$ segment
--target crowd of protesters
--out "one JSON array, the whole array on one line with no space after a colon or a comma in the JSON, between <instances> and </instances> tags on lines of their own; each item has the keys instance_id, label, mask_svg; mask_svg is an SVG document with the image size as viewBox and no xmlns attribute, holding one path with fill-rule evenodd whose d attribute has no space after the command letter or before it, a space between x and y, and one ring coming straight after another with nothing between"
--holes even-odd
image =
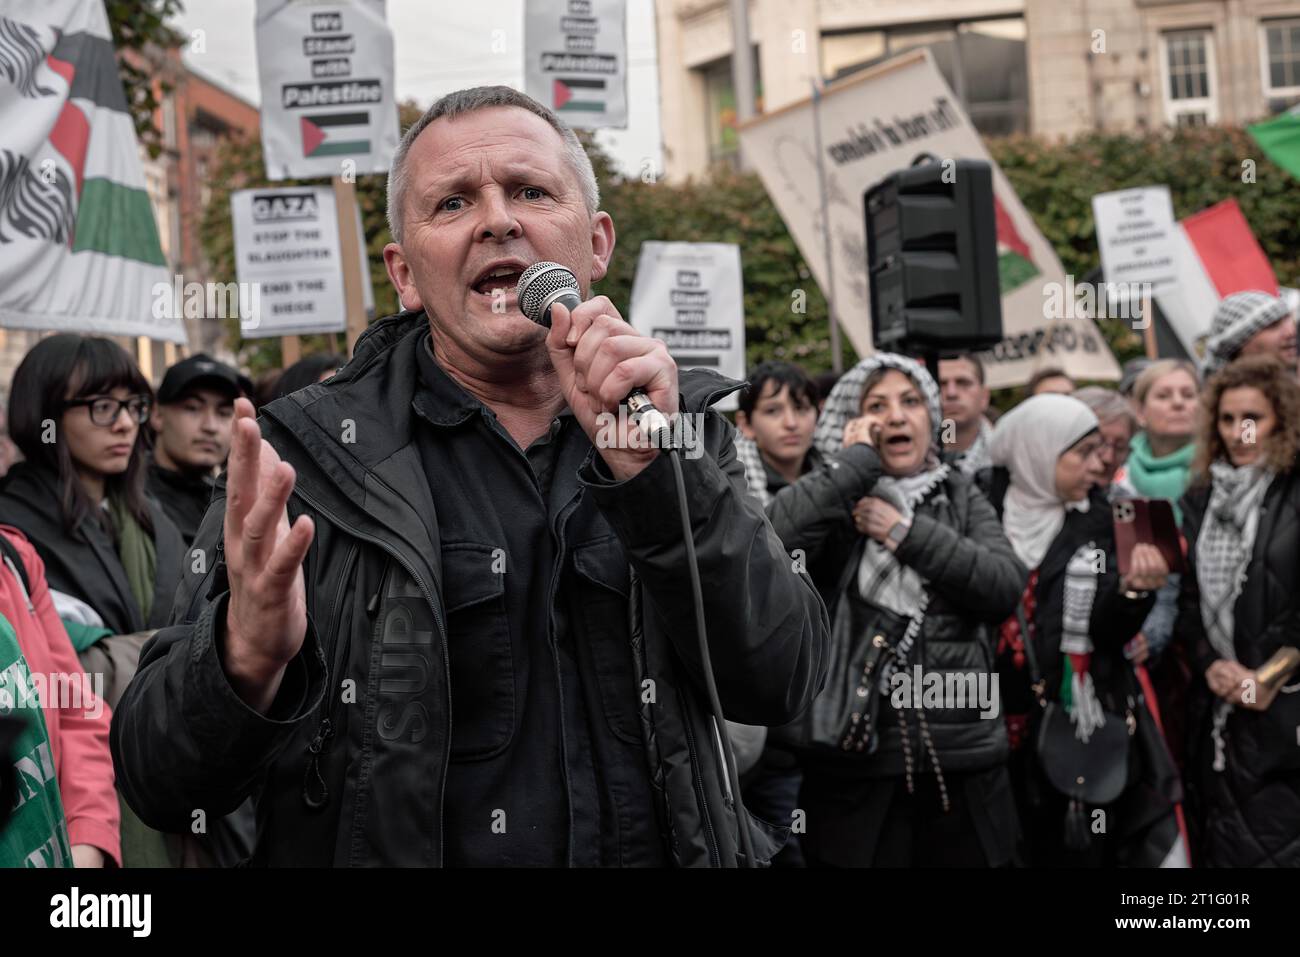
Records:
<instances>
[{"instance_id":1,"label":"crowd of protesters","mask_svg":"<svg viewBox=\"0 0 1300 957\"><path fill-rule=\"evenodd\" d=\"M978 357L967 352L939 358L937 381L918 360L889 353L873 354L842 376L814 380L793 364L769 361L754 370L738 402L736 447L750 490L789 552L805 562L831 620L827 685L793 724L767 728L730 722L750 814L782 824L802 817L776 864L812 866L1147 866L1300 864L1300 764L1294 744L1300 681L1257 682L1255 672L1281 648L1300 645L1300 477L1300 389L1295 378L1294 321L1272 298L1252 293L1228 298L1218 312L1206 374L1189 362L1134 360L1117 389L1076 385L1058 368L1037 373L1021 402L997 417ZM173 617L172 599L232 443L235 400L259 388L228 364L197 354L168 369L156 394L124 349L109 340L62 333L38 342L14 374L6 423L17 453L0 486L0 664L82 681L77 701L43 700L33 753L48 754L49 780L32 780L0 844L0 862L143 866L229 866L249 857L254 840L252 803L197 833L164 833L148 828L116 793L107 729L147 640ZM1182 530L1186 572L1179 576L1150 544L1136 545L1121 576L1111 506L1132 498L1168 500ZM347 358L323 353L259 385L281 397L333 375ZM909 684L930 673L962 675L973 689L996 688L988 702L927 699ZM1073 773L1112 781L1108 791L1060 786Z\"/></svg>"},{"instance_id":2,"label":"crowd of protesters","mask_svg":"<svg viewBox=\"0 0 1300 957\"><path fill-rule=\"evenodd\" d=\"M1251 292L1227 297L1216 313L1203 368L1180 360L1132 361L1118 387L1077 386L1061 369L1041 369L1025 389L1026 398L994 421L980 361L969 353L939 358L938 381L914 358L876 353L849 371L825 394L795 365L771 362L756 369L740 402L738 452L779 536L812 573L832 618L828 684L802 720L762 735L742 781L751 812L774 820L803 822L776 863L797 866L1300 866L1300 680L1292 670L1273 680L1260 670L1282 650L1300 647L1296 457L1300 440L1294 316L1273 296ZM1148 542L1120 559L1113 517L1115 503L1135 499L1167 501L1181 531L1182 575ZM953 701L951 691L920 708L901 675L960 674L972 689L996 675L1001 701L994 720L973 700Z\"/></svg>"},{"instance_id":3,"label":"crowd of protesters","mask_svg":"<svg viewBox=\"0 0 1300 957\"><path fill-rule=\"evenodd\" d=\"M1202 369L1171 360L1127 368L1117 393L1041 368L1020 403L996 417L980 360L969 352L936 357L934 375L913 357L876 352L832 382L779 362L755 369L746 388L705 369L678 370L662 342L636 333L605 296L552 306L548 330L496 305L530 261L573 261L583 293L609 269L615 233L580 141L548 108L505 86L446 95L405 133L390 175L386 266L405 311L374 323L349 357L321 354L257 382L203 354L168 368L156 394L126 351L108 339L59 333L33 346L12 377L0 462L0 743L15 790L0 837L0 866L454 865L1161 866L1300 865L1300 582L1300 389L1296 377L1296 321L1283 301L1260 292L1230 295L1217 307ZM696 417L702 454L675 459L631 439L598 440L600 413L640 387L666 412ZM1170 540L1135 541L1118 517L1142 512L1182 527ZM735 429L711 405L740 389Z\"/></svg>"}]
</instances>

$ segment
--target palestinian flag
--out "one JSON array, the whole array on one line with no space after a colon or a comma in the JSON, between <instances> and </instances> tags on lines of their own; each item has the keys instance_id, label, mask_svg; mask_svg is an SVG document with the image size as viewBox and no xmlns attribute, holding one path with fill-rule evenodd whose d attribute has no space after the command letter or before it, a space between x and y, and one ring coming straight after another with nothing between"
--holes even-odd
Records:
<instances>
[{"instance_id":1,"label":"palestinian flag","mask_svg":"<svg viewBox=\"0 0 1300 957\"><path fill-rule=\"evenodd\" d=\"M370 116L368 111L311 115L300 117L303 157L343 156L351 154L369 154L371 147L369 136Z\"/></svg>"},{"instance_id":2,"label":"palestinian flag","mask_svg":"<svg viewBox=\"0 0 1300 957\"><path fill-rule=\"evenodd\" d=\"M1300 103L1289 111L1257 124L1249 125L1247 130L1270 160L1287 171L1300 180Z\"/></svg>"},{"instance_id":3,"label":"palestinian flag","mask_svg":"<svg viewBox=\"0 0 1300 957\"><path fill-rule=\"evenodd\" d=\"M995 192L994 196L999 275L999 286L1001 295L1005 296L1038 275L1040 271L1034 263L1028 246L1017 230L1013 221Z\"/></svg>"},{"instance_id":4,"label":"palestinian flag","mask_svg":"<svg viewBox=\"0 0 1300 957\"><path fill-rule=\"evenodd\" d=\"M0 325L17 328L54 329L185 341L184 328L168 309L156 309L156 286L171 287L144 178L137 139L119 76L103 0L46 0L6 5L0 17Z\"/></svg>"},{"instance_id":5,"label":"palestinian flag","mask_svg":"<svg viewBox=\"0 0 1300 957\"><path fill-rule=\"evenodd\" d=\"M560 112L604 112L606 108L606 80L599 78L567 78L552 80L552 104L554 109Z\"/></svg>"},{"instance_id":6,"label":"palestinian flag","mask_svg":"<svg viewBox=\"0 0 1300 957\"><path fill-rule=\"evenodd\" d=\"M1177 280L1155 291L1156 301L1189 356L1203 357L1203 339L1208 335L1214 312L1221 299L1238 291L1259 290L1274 295L1280 292L1275 272L1235 199L1228 199L1198 212L1180 221L1172 236Z\"/></svg>"}]
</instances>

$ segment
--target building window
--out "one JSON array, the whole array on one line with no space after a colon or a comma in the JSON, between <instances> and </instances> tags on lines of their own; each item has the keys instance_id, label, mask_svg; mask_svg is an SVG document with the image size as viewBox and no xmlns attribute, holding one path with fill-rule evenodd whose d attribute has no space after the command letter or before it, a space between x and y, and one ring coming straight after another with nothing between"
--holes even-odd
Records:
<instances>
[{"instance_id":1,"label":"building window","mask_svg":"<svg viewBox=\"0 0 1300 957\"><path fill-rule=\"evenodd\" d=\"M1212 32L1208 30L1179 30L1162 34L1163 57L1163 80L1166 120L1170 125L1180 126L1213 124L1217 122L1218 114L1214 88L1214 53Z\"/></svg>"},{"instance_id":2,"label":"building window","mask_svg":"<svg viewBox=\"0 0 1300 957\"><path fill-rule=\"evenodd\" d=\"M980 133L994 137L1028 130L1026 31L1023 17L895 27L880 31L862 31L822 35L821 57L824 77L830 81L858 72L886 59L920 47L928 47L935 64Z\"/></svg>"},{"instance_id":3,"label":"building window","mask_svg":"<svg viewBox=\"0 0 1300 957\"><path fill-rule=\"evenodd\" d=\"M704 80L707 109L709 156L710 163L726 162L734 163L738 154L737 113L730 57L726 57L700 69ZM761 80L758 74L758 51L756 46L753 53L755 68L755 112L762 112L762 99Z\"/></svg>"},{"instance_id":4,"label":"building window","mask_svg":"<svg viewBox=\"0 0 1300 957\"><path fill-rule=\"evenodd\" d=\"M1264 90L1270 113L1280 112L1300 101L1300 19L1265 21L1261 23L1263 54Z\"/></svg>"}]
</instances>

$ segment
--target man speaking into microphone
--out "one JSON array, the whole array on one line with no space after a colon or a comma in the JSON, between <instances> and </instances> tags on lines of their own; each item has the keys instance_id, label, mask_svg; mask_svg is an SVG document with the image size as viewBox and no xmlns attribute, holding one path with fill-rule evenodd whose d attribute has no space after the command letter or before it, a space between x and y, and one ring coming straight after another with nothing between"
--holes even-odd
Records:
<instances>
[{"instance_id":1,"label":"man speaking into microphone","mask_svg":"<svg viewBox=\"0 0 1300 957\"><path fill-rule=\"evenodd\" d=\"M145 822L164 831L190 827L200 809L212 821L253 794L260 818L254 864L330 866L738 866L746 859L701 657L687 550L669 453L601 425L638 388L666 415L702 415L704 455L681 457L709 651L723 717L748 725L783 725L803 711L823 684L828 630L825 608L748 495L729 424L708 406L741 385L707 371L679 373L662 342L636 333L606 297L585 298L608 268L616 237L582 144L549 109L508 87L482 87L450 94L433 105L402 139L389 176L387 269L404 311L372 325L336 376L267 406L259 421L241 399L232 456L194 546L209 560L191 565L170 626L145 647L138 675L114 714L112 741L121 790ZM522 314L513 290L525 269L545 260L569 269L585 302L551 307L549 331ZM765 863L781 844L782 830L748 819L756 863Z\"/></svg>"}]
</instances>

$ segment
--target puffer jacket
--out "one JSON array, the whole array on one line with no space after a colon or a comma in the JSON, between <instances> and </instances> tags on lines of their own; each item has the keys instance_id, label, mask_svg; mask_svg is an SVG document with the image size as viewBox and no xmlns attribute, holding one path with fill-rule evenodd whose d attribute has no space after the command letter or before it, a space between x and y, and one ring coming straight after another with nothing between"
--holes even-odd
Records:
<instances>
[{"instance_id":1,"label":"puffer jacket","mask_svg":"<svg viewBox=\"0 0 1300 957\"><path fill-rule=\"evenodd\" d=\"M1184 530L1189 546L1188 573L1182 578L1177 637L1191 650L1193 682L1188 727L1188 785L1195 861L1205 865L1231 867L1300 867L1300 749L1297 745L1297 730L1300 726L1300 678L1293 677L1264 712L1234 706L1222 731L1224 762L1222 772L1212 769L1215 748L1212 732L1215 697L1205 682L1205 671L1219 657L1208 641L1203 621L1196 569L1197 544L1211 490L1203 486L1192 488L1183 498ZM1239 597L1234 606L1234 648L1238 661L1247 668L1258 668L1283 646L1300 647L1300 473L1294 469L1275 478L1262 501L1257 535Z\"/></svg>"},{"instance_id":2,"label":"puffer jacket","mask_svg":"<svg viewBox=\"0 0 1300 957\"><path fill-rule=\"evenodd\" d=\"M931 596L910 662L929 672L972 674L986 683L994 672L993 628L1013 611L1028 575L1003 532L992 506L970 480L955 470L918 505L910 529L894 554L899 562L914 569L926 582ZM826 682L858 682L852 663L835 665L834 649L846 649L852 640L849 629L882 627L889 613L868 608L864 619L849 608L866 539L854 529L851 513L854 504L873 489L882 471L879 457L872 447L859 443L838 453L821 468L778 492L767 512L778 534L795 556L804 558L832 614L832 670ZM999 715L982 717L978 706L959 709L944 707L925 710L936 752L945 771L976 770L1004 764L1008 749L1005 726ZM838 754L870 776L903 776L904 764L900 728L887 699L881 701L879 743L874 754Z\"/></svg>"},{"instance_id":3,"label":"puffer jacket","mask_svg":"<svg viewBox=\"0 0 1300 957\"><path fill-rule=\"evenodd\" d=\"M262 434L297 471L289 512L311 515L317 531L304 565L309 625L301 652L289 663L275 703L265 716L247 707L231 689L219 658L229 593L221 551L226 489L223 475L193 547L211 558L202 574L189 566L173 621L144 650L136 679L114 714L111 740L122 792L144 820L162 829L188 823L194 808L221 815L257 792L258 843L251 863L286 866L441 866L443 857L442 797L452 751L448 610L483 603L488 624L503 587L498 576L460 576L451 595L452 563L468 558L444 547L416 434L417 351L429 326L423 312L405 312L370 326L348 365L332 378L274 402L261 411ZM734 803L727 792L718 733L703 688L690 588L670 463L662 455L632 480L617 484L596 473L592 446L580 470L556 470L551 493L568 501L556 528L576 577L574 641L591 650L598 693L586 702L595 723L601 714L620 741L643 749L665 859L679 866L735 866L743 862ZM823 683L828 621L811 581L797 573L747 489L729 423L708 406L742 384L702 370L680 374L681 410L703 415L703 454L682 462L704 596L709 645L724 717L752 724L783 724L804 709ZM749 817L758 862L778 850L786 832ZM340 423L351 420L355 442L340 442ZM339 690L346 681L356 691L351 701Z\"/></svg>"}]
</instances>

